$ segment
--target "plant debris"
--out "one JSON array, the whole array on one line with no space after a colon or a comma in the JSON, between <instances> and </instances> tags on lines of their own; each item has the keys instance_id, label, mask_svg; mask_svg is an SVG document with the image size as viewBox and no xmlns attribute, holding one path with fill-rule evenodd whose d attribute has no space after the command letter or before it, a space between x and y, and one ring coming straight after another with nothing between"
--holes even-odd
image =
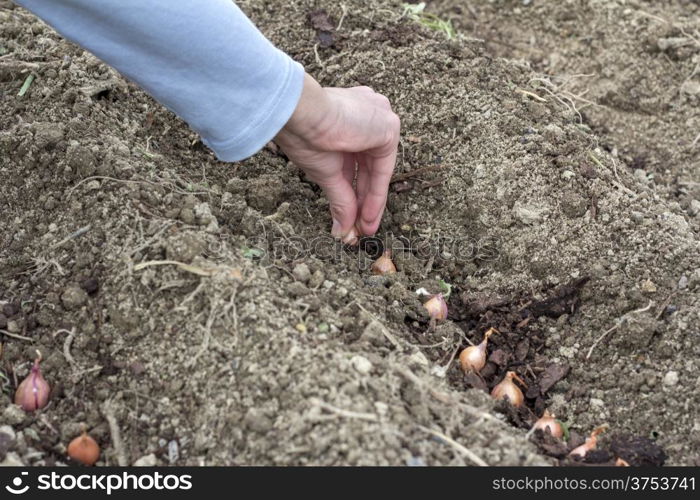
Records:
<instances>
[{"instance_id":1,"label":"plant debris","mask_svg":"<svg viewBox=\"0 0 700 500\"><path fill-rule=\"evenodd\" d=\"M649 438L624 434L616 434L611 437L610 449L615 456L623 459L632 466L663 466L668 456L661 447Z\"/></svg>"},{"instance_id":2,"label":"plant debris","mask_svg":"<svg viewBox=\"0 0 700 500\"><path fill-rule=\"evenodd\" d=\"M582 287L589 281L589 277L583 277L573 281L556 289L551 297L531 304L526 309L535 317L546 316L552 318L557 318L565 314L573 314L579 302L579 293Z\"/></svg>"},{"instance_id":3,"label":"plant debris","mask_svg":"<svg viewBox=\"0 0 700 500\"><path fill-rule=\"evenodd\" d=\"M313 29L316 29L316 38L317 42L321 48L328 48L334 45L335 41L334 34L336 29L336 25L325 9L317 9L308 13L308 19Z\"/></svg>"}]
</instances>

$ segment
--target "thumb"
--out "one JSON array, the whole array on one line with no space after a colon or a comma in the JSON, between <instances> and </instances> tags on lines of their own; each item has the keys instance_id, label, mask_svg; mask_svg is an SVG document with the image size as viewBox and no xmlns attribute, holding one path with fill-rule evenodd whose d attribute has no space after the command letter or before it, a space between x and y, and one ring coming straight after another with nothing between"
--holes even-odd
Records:
<instances>
[{"instance_id":1,"label":"thumb","mask_svg":"<svg viewBox=\"0 0 700 500\"><path fill-rule=\"evenodd\" d=\"M350 182L339 171L338 174L325 180L319 184L330 203L330 210L333 221L331 232L333 236L340 239L345 243L352 245L356 244L359 236L355 224L357 216L357 201L355 192Z\"/></svg>"}]
</instances>

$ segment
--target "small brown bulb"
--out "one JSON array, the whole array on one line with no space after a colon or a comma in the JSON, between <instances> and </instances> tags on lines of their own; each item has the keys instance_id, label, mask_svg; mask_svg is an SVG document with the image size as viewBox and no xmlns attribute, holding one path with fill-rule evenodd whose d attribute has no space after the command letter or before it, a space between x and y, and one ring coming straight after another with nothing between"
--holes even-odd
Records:
<instances>
[{"instance_id":1,"label":"small brown bulb","mask_svg":"<svg viewBox=\"0 0 700 500\"><path fill-rule=\"evenodd\" d=\"M71 441L67 448L67 453L70 458L85 465L90 466L94 465L100 457L100 448L97 442L84 430L82 434Z\"/></svg>"},{"instance_id":2,"label":"small brown bulb","mask_svg":"<svg viewBox=\"0 0 700 500\"><path fill-rule=\"evenodd\" d=\"M564 436L564 429L561 423L557 420L554 415L550 414L548 410L545 410L543 416L535 422L532 429L539 429L545 433L549 432L553 437L560 439Z\"/></svg>"},{"instance_id":3,"label":"small brown bulb","mask_svg":"<svg viewBox=\"0 0 700 500\"><path fill-rule=\"evenodd\" d=\"M459 359L462 370L466 373L473 372L477 373L481 371L486 364L487 354L487 347L489 336L498 331L491 327L484 335L484 337L481 343L475 346L470 346L464 349L460 354Z\"/></svg>"},{"instance_id":4,"label":"small brown bulb","mask_svg":"<svg viewBox=\"0 0 700 500\"><path fill-rule=\"evenodd\" d=\"M447 304L442 294L438 292L438 294L432 296L429 300L424 303L424 306L428 312L431 319L437 321L442 321L446 319L448 315L448 311Z\"/></svg>"},{"instance_id":5,"label":"small brown bulb","mask_svg":"<svg viewBox=\"0 0 700 500\"><path fill-rule=\"evenodd\" d=\"M584 444L581 445L572 450L568 455L573 458L583 459L588 452L597 448L598 436L607 429L607 425L602 425L593 430L593 431L589 437L585 440Z\"/></svg>"},{"instance_id":6,"label":"small brown bulb","mask_svg":"<svg viewBox=\"0 0 700 500\"><path fill-rule=\"evenodd\" d=\"M524 401L524 396L522 392L514 382L513 379L519 382L524 386L527 384L513 371L508 371L504 379L492 389L491 396L495 399L500 400L507 399L514 407L521 407Z\"/></svg>"},{"instance_id":7,"label":"small brown bulb","mask_svg":"<svg viewBox=\"0 0 700 500\"><path fill-rule=\"evenodd\" d=\"M37 351L38 356L34 362L29 375L20 383L16 391L14 400L15 404L21 407L28 412L32 412L45 407L48 403L50 392L50 387L42 375L40 367L41 357L41 353Z\"/></svg>"},{"instance_id":8,"label":"small brown bulb","mask_svg":"<svg viewBox=\"0 0 700 500\"><path fill-rule=\"evenodd\" d=\"M376 275L392 274L397 272L396 268L391 258L391 250L387 250L372 264L371 269L372 273Z\"/></svg>"}]
</instances>

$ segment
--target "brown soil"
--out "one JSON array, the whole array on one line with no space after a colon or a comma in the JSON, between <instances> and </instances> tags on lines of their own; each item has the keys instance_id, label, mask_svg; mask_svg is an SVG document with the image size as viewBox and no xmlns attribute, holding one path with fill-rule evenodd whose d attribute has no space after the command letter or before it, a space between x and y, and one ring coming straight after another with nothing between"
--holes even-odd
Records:
<instances>
[{"instance_id":1,"label":"brown soil","mask_svg":"<svg viewBox=\"0 0 700 500\"><path fill-rule=\"evenodd\" d=\"M459 35L454 41L404 18L400 3L388 1L321 2L339 30L317 32L307 16L320 2L239 1L262 30L327 86L369 85L389 96L404 125L398 172L424 171L394 184L378 239L364 242L361 250L340 247L329 239L327 204L317 189L271 147L241 164L218 163L184 124L90 55L69 44L28 13L0 0L0 187L0 326L3 343L0 458L7 463L41 465L65 461L65 447L84 422L104 449L102 464L473 464L474 458L445 439L447 435L492 466L557 464L555 447L541 436L526 437L529 413L547 407L572 429L572 445L601 423L611 428L601 439L606 461L631 449L659 458L647 437L662 447L670 464L700 464L699 378L700 246L692 203L700 201L698 93L700 44L659 41L696 35L700 11L693 2L646 3L582 1L556 7L554 2L495 2L464 9L461 1L430 2L432 11L453 19ZM484 383L491 388L509 368L527 381L527 410L515 411L469 385L452 359L460 347L479 340L488 326L496 326ZM36 348L43 352L43 372L53 387L50 405L36 414L25 414L11 403L15 386L28 373ZM432 329L415 290L440 291L440 279L452 285L449 320ZM367 269L373 254L388 244L394 249L398 274L374 278ZM568 375L548 389L543 378L551 366L569 367ZM29 71L37 75L25 97L16 96ZM119 427L122 444L116 447L109 416ZM565 91L597 104L586 106ZM154 264L167 259L187 265Z\"/></svg>"}]
</instances>

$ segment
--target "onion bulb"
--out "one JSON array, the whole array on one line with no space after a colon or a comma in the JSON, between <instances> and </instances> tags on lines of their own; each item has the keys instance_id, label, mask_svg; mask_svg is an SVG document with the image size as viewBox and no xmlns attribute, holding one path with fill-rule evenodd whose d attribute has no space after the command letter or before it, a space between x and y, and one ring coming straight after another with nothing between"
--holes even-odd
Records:
<instances>
[{"instance_id":1,"label":"onion bulb","mask_svg":"<svg viewBox=\"0 0 700 500\"><path fill-rule=\"evenodd\" d=\"M484 337L481 343L475 346L470 346L464 349L460 354L459 359L462 370L466 373L472 371L477 373L481 371L486 363L487 346L490 335L498 331L491 327L484 335Z\"/></svg>"},{"instance_id":2,"label":"onion bulb","mask_svg":"<svg viewBox=\"0 0 700 500\"><path fill-rule=\"evenodd\" d=\"M372 264L371 269L372 273L377 275L392 274L397 272L396 268L391 258L391 250L387 250Z\"/></svg>"},{"instance_id":3,"label":"onion bulb","mask_svg":"<svg viewBox=\"0 0 700 500\"><path fill-rule=\"evenodd\" d=\"M630 467L630 465L627 461L619 457L616 459L615 466L620 467Z\"/></svg>"},{"instance_id":4,"label":"onion bulb","mask_svg":"<svg viewBox=\"0 0 700 500\"><path fill-rule=\"evenodd\" d=\"M67 453L70 458L85 465L90 466L94 464L99 458L100 452L100 448L97 442L83 430L82 435L75 438L70 442L67 448Z\"/></svg>"},{"instance_id":5,"label":"onion bulb","mask_svg":"<svg viewBox=\"0 0 700 500\"><path fill-rule=\"evenodd\" d=\"M548 410L545 410L543 416L538 420L537 420L533 426L533 430L539 429L543 431L544 433L549 432L553 437L561 439L564 434L564 430L562 424L556 419L554 414L550 414Z\"/></svg>"},{"instance_id":6,"label":"onion bulb","mask_svg":"<svg viewBox=\"0 0 700 500\"><path fill-rule=\"evenodd\" d=\"M589 437L585 440L584 444L581 445L572 450L568 455L573 458L583 459L588 452L594 449L596 449L597 445L598 435L605 431L607 429L607 425L601 425L592 431Z\"/></svg>"},{"instance_id":7,"label":"onion bulb","mask_svg":"<svg viewBox=\"0 0 700 500\"><path fill-rule=\"evenodd\" d=\"M41 353L37 350L37 356L31 369L30 373L19 385L16 391L14 402L24 410L28 412L32 412L45 407L48 403L50 391L50 387L41 373L40 364L42 358Z\"/></svg>"},{"instance_id":8,"label":"onion bulb","mask_svg":"<svg viewBox=\"0 0 700 500\"><path fill-rule=\"evenodd\" d=\"M527 384L513 371L508 371L504 379L492 389L491 396L495 399L500 400L507 399L513 406L518 407L522 406L524 399L523 393L513 381L514 380L518 381L524 386Z\"/></svg>"},{"instance_id":9,"label":"onion bulb","mask_svg":"<svg viewBox=\"0 0 700 500\"><path fill-rule=\"evenodd\" d=\"M438 294L432 296L428 301L423 304L432 320L439 321L445 320L447 318L448 312L447 304L442 294L438 292Z\"/></svg>"}]
</instances>

